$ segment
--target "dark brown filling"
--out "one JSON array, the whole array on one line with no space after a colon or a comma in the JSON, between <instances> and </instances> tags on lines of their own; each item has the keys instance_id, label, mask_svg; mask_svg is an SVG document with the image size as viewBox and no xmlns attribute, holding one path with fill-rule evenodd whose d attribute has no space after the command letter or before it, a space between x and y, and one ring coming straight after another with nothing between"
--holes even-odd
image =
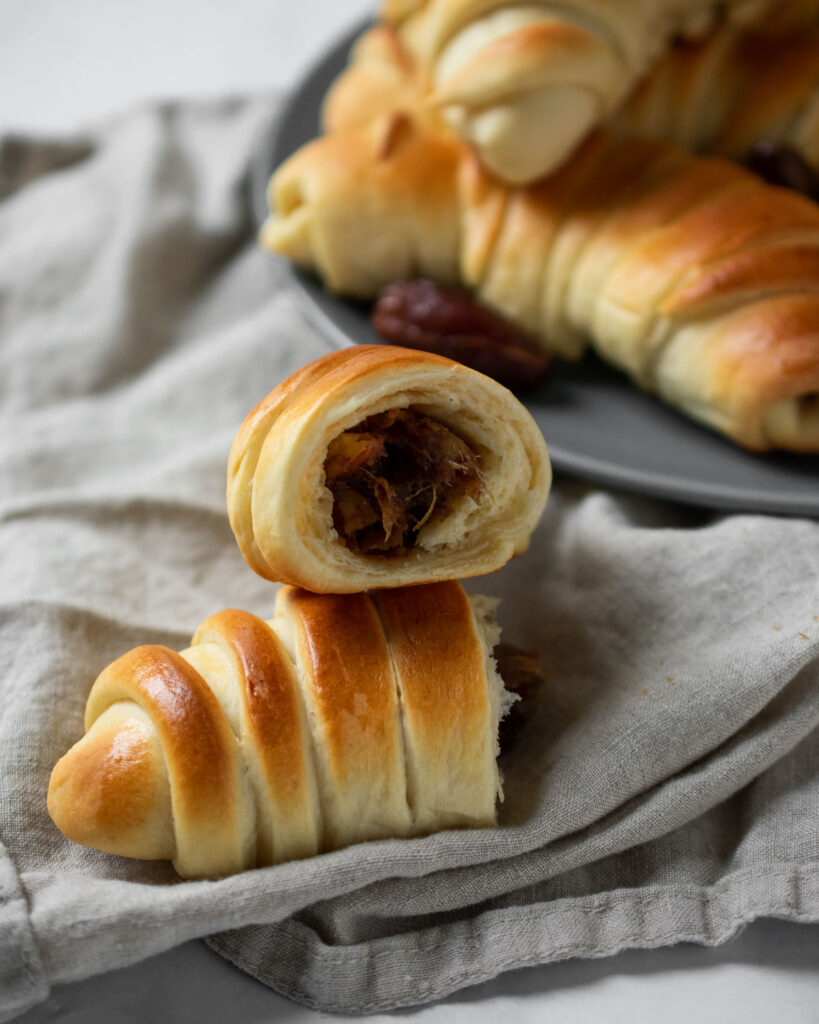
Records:
<instances>
[{"instance_id":1,"label":"dark brown filling","mask_svg":"<svg viewBox=\"0 0 819 1024\"><path fill-rule=\"evenodd\" d=\"M333 521L335 529L348 548L362 554L403 554L415 546L420 529L430 521L438 521L450 514L457 500L465 496L477 500L482 490L478 456L466 442L446 426L412 409L391 410L369 417L331 442L324 465L326 485L333 495Z\"/></svg>"},{"instance_id":2,"label":"dark brown filling","mask_svg":"<svg viewBox=\"0 0 819 1024\"><path fill-rule=\"evenodd\" d=\"M545 678L546 672L540 663L537 651L527 651L505 643L500 643L492 650L499 673L507 690L518 695L521 699L514 703L500 725L500 744L502 750L507 750L515 741L523 728L529 708Z\"/></svg>"}]
</instances>

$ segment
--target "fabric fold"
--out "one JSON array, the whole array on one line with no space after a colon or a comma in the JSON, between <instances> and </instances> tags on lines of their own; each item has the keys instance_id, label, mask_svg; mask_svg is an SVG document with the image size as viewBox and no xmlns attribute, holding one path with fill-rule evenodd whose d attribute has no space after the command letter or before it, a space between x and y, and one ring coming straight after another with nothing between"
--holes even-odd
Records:
<instances>
[{"instance_id":1,"label":"fabric fold","mask_svg":"<svg viewBox=\"0 0 819 1024\"><path fill-rule=\"evenodd\" d=\"M48 994L49 987L31 926L26 898L20 886L15 867L4 845L0 842L0 990L3 994L0 1006L0 1019L7 1019L46 998Z\"/></svg>"},{"instance_id":2,"label":"fabric fold","mask_svg":"<svg viewBox=\"0 0 819 1024\"><path fill-rule=\"evenodd\" d=\"M743 926L761 915L793 921L815 921L814 903L819 896L819 870L796 870L791 866L772 865L766 876L747 870L734 874L716 886L614 891L604 894L484 912L468 919L358 946L332 947L292 919L277 927L242 929L207 939L209 947L285 996L325 1012L364 1013L383 1011L440 999L462 987L488 981L504 971L576 957L593 958L609 956L630 948L653 948L687 941L714 947L732 938Z\"/></svg>"}]
</instances>

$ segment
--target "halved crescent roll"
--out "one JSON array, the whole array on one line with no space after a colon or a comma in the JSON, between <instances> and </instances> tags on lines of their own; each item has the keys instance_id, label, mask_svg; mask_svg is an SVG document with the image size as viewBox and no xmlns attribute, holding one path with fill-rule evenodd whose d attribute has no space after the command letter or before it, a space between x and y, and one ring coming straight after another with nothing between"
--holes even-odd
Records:
<instances>
[{"instance_id":1,"label":"halved crescent roll","mask_svg":"<svg viewBox=\"0 0 819 1024\"><path fill-rule=\"evenodd\" d=\"M547 500L552 474L545 442L529 413L507 389L488 377L437 355L386 346L360 346L329 354L303 368L270 393L245 420L233 444L228 465L227 506L232 527L247 563L263 577L300 586L316 593L344 593L468 577L495 571L525 548Z\"/></svg>"},{"instance_id":2,"label":"halved crescent roll","mask_svg":"<svg viewBox=\"0 0 819 1024\"><path fill-rule=\"evenodd\" d=\"M449 582L370 595L318 595L283 587L277 595L274 617L267 622L239 609L223 610L200 625L189 648L179 653L154 644L136 648L107 667L93 684L86 707L85 734L55 765L48 790L48 809L59 830L76 843L115 854L142 859L171 859L182 877L213 877L294 859L372 839L416 835L442 829L494 826L501 787L497 764L499 722L515 698L506 690L491 653L500 636L490 598L468 597L457 582Z\"/></svg>"}]
</instances>

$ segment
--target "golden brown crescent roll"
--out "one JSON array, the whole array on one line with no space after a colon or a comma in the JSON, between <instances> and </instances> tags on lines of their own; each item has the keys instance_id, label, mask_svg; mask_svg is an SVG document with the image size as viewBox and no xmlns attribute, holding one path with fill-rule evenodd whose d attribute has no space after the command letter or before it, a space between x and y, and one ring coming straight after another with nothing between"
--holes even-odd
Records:
<instances>
[{"instance_id":1,"label":"golden brown crescent roll","mask_svg":"<svg viewBox=\"0 0 819 1024\"><path fill-rule=\"evenodd\" d=\"M508 390L490 378L447 359L424 352L385 346L360 346L334 352L306 366L275 389L250 413L237 434L229 458L227 496L229 517L240 548L251 567L262 576L322 593L342 593L467 577L494 571L525 549L545 505L552 477L544 439L527 410Z\"/></svg>"},{"instance_id":2,"label":"golden brown crescent roll","mask_svg":"<svg viewBox=\"0 0 819 1024\"><path fill-rule=\"evenodd\" d=\"M321 596L285 587L277 595L274 619L266 622L247 612L228 609L201 624L190 647L179 654L161 646L141 646L113 662L94 682L87 704L84 736L55 766L48 789L48 810L59 829L71 840L106 852L143 859L172 859L181 877L215 877L372 839L422 834L445 828L492 826L501 785L496 764L499 722L514 698L504 688L491 653L499 635L489 598L468 598L459 583L448 582L371 595Z\"/></svg>"},{"instance_id":3,"label":"golden brown crescent roll","mask_svg":"<svg viewBox=\"0 0 819 1024\"><path fill-rule=\"evenodd\" d=\"M394 27L428 81L430 100L459 136L474 147L486 168L508 183L528 183L551 172L567 159L589 132L613 113L676 35L700 36L722 16L777 32L818 19L818 0L588 0L517 3L506 0L428 0L424 3L388 5L383 15Z\"/></svg>"},{"instance_id":4,"label":"golden brown crescent roll","mask_svg":"<svg viewBox=\"0 0 819 1024\"><path fill-rule=\"evenodd\" d=\"M676 406L747 447L819 451L819 205L798 195L766 184L756 176L727 161L697 157L665 143L596 134L562 170L534 186L511 189L484 172L472 154L451 137L414 132L411 126L385 148L374 125L324 137L303 148L279 169L270 183L273 215L261 232L262 245L317 270L332 289L370 296L394 279L413 275L441 279L440 268L457 267L459 278L483 301L540 336L545 348L570 358L579 355L590 339L600 354Z\"/></svg>"}]
</instances>

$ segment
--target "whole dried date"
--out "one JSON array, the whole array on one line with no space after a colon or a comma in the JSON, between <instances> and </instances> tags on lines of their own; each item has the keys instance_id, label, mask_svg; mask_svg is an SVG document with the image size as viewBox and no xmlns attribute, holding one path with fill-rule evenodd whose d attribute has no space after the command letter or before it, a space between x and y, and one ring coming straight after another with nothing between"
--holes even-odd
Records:
<instances>
[{"instance_id":1,"label":"whole dried date","mask_svg":"<svg viewBox=\"0 0 819 1024\"><path fill-rule=\"evenodd\" d=\"M375 305L372 316L373 327L384 340L404 347L421 349L443 355L492 377L516 392L531 390L543 381L549 369L550 358L539 350L532 338L500 316L476 303L467 292L425 280L394 282L383 289Z\"/></svg>"}]
</instances>

